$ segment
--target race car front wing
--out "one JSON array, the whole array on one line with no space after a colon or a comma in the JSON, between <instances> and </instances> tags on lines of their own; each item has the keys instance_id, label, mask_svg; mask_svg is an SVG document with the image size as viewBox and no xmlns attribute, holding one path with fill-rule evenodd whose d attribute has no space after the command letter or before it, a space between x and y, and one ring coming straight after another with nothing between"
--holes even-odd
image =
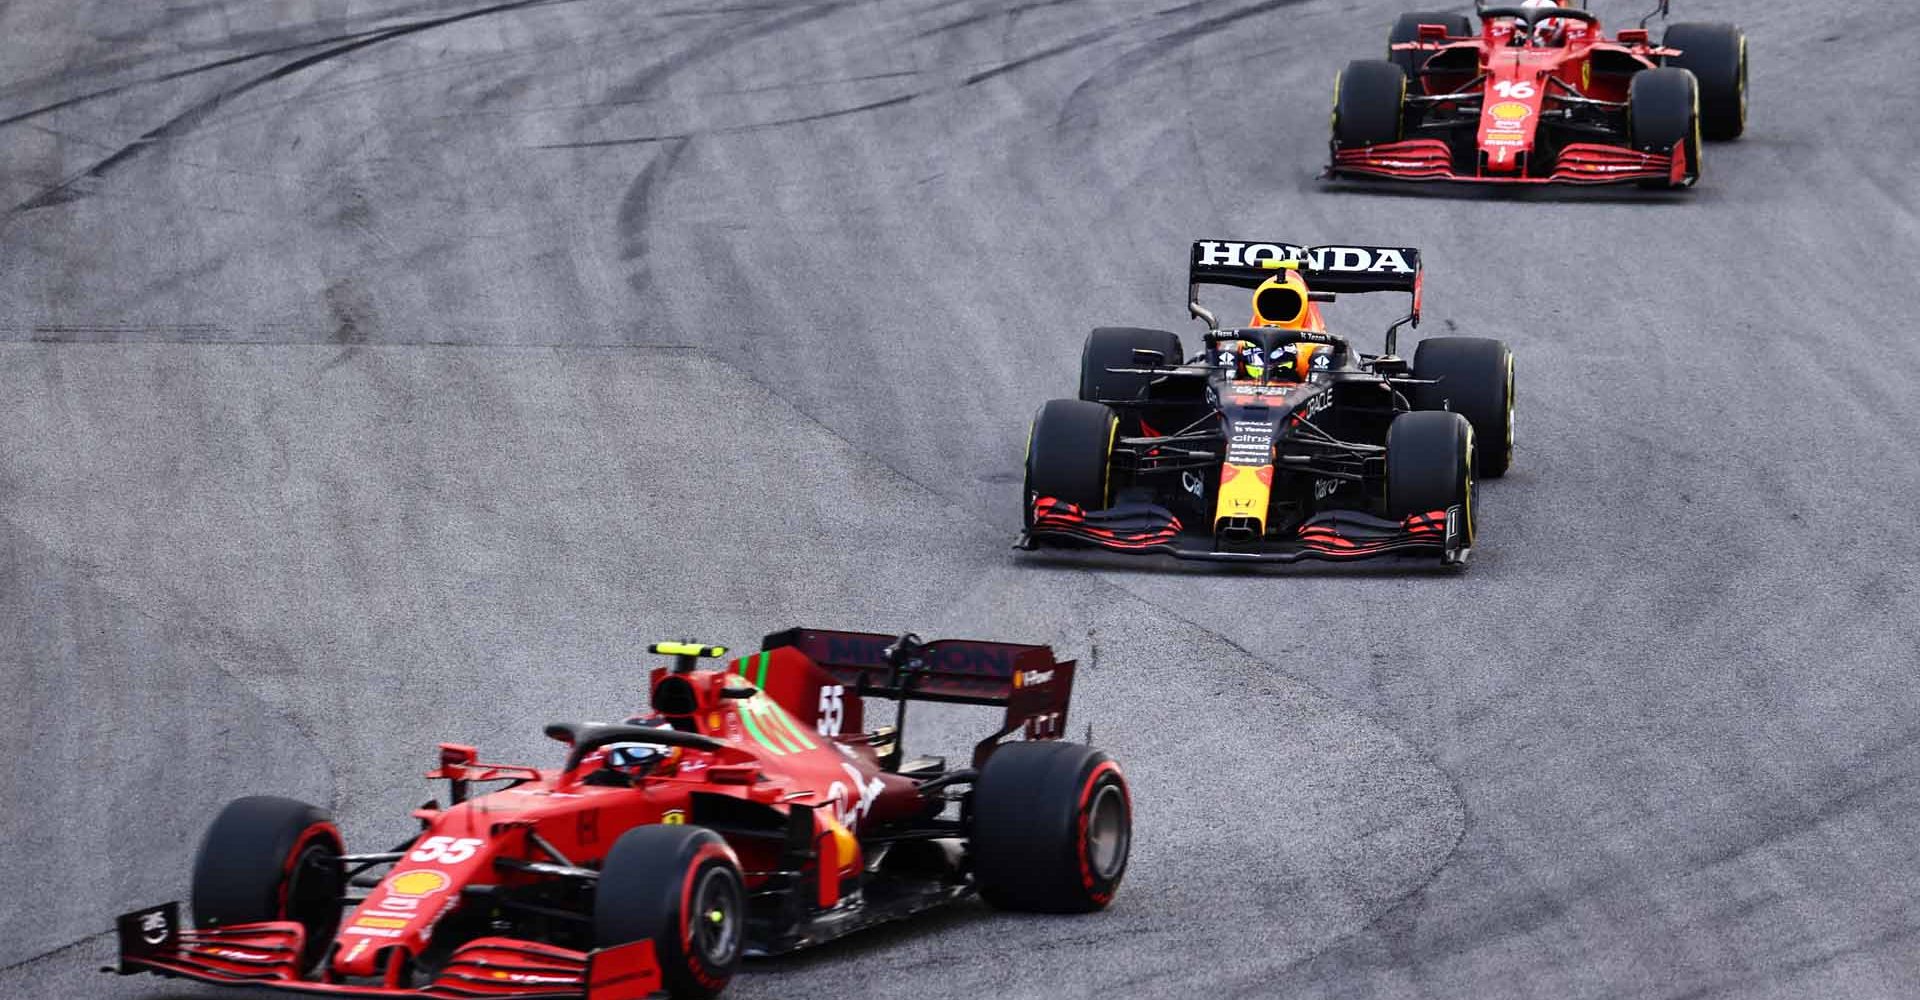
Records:
<instances>
[{"instance_id":1,"label":"race car front wing","mask_svg":"<svg viewBox=\"0 0 1920 1000\"><path fill-rule=\"evenodd\" d=\"M109 970L125 975L147 972L214 983L320 995L451 1000L455 998L509 997L518 1000L641 1000L664 989L652 942L643 941L585 953L512 938L490 937L476 939L457 948L427 984L418 987L399 981L405 970L394 970L384 982L335 982L302 978L300 966L307 930L298 922L276 921L208 929L183 928L177 901L122 915L117 921L119 964Z\"/></svg>"},{"instance_id":2,"label":"race car front wing","mask_svg":"<svg viewBox=\"0 0 1920 1000\"><path fill-rule=\"evenodd\" d=\"M1562 148L1552 170L1545 176L1513 174L1464 174L1455 170L1451 146L1439 138L1417 138L1363 147L1334 149L1328 176L1362 176L1410 180L1427 180L1495 184L1550 184L1599 185L1646 181L1662 181L1678 187L1692 182L1698 165L1689 163L1684 142L1669 153L1657 153L1598 143L1573 143Z\"/></svg>"},{"instance_id":3,"label":"race car front wing","mask_svg":"<svg viewBox=\"0 0 1920 1000\"><path fill-rule=\"evenodd\" d=\"M1146 503L1127 503L1103 510L1088 510L1052 497L1034 498L1030 525L1020 538L1019 547L1033 549L1044 539L1065 540L1121 552L1162 554L1185 560L1288 563L1309 560L1345 561L1391 555L1438 555L1446 565L1464 565L1472 550L1462 528L1467 514L1460 506L1410 515L1399 522L1349 510L1325 510L1306 519L1294 531L1293 537L1224 547L1186 533L1181 520L1166 508Z\"/></svg>"}]
</instances>

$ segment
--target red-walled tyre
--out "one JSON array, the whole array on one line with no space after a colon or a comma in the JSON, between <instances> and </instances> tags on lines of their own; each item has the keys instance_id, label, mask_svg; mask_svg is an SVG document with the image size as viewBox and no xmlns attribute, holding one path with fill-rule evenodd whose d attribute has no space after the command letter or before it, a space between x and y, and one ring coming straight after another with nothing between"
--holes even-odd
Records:
<instances>
[{"instance_id":1,"label":"red-walled tyre","mask_svg":"<svg viewBox=\"0 0 1920 1000\"><path fill-rule=\"evenodd\" d=\"M201 842L192 877L191 903L195 925L202 929L289 919L306 928L300 968L310 971L325 954L338 929L343 913L344 870L336 861L343 852L341 838L328 813L309 804L282 797L254 796L233 800L217 815Z\"/></svg>"},{"instance_id":2,"label":"red-walled tyre","mask_svg":"<svg viewBox=\"0 0 1920 1000\"><path fill-rule=\"evenodd\" d=\"M1109 905L1125 873L1131 842L1131 798L1119 767L1106 753L1080 744L1053 742L1016 742L1000 746L987 761L973 787L968 810L969 850L974 880L983 899L1000 909L1067 914L1093 911Z\"/></svg>"},{"instance_id":3,"label":"red-walled tyre","mask_svg":"<svg viewBox=\"0 0 1920 1000\"><path fill-rule=\"evenodd\" d=\"M623 834L608 853L596 884L593 918L596 947L602 948L651 939L667 991L675 1000L705 1000L719 994L730 981L744 952L747 909L743 880L731 850L716 833L700 827L680 825L637 826Z\"/></svg>"}]
</instances>

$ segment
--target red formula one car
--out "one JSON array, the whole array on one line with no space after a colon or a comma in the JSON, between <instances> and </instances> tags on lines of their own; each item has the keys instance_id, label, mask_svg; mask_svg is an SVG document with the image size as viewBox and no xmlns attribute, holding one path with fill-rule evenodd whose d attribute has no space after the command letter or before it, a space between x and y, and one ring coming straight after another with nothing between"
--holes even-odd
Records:
<instances>
[{"instance_id":1,"label":"red formula one car","mask_svg":"<svg viewBox=\"0 0 1920 1000\"><path fill-rule=\"evenodd\" d=\"M1519 184L1602 184L1637 182L1647 186L1690 187L1701 175L1701 139L1734 139L1743 133L1746 120L1748 60L1745 36L1731 24L1673 24L1655 45L1645 22L1608 39L1590 11L1529 0L1526 6L1478 7L1479 31L1465 14L1412 12L1401 16L1390 37L1389 59L1351 61L1336 82L1329 177L1367 177Z\"/></svg>"},{"instance_id":2,"label":"red formula one car","mask_svg":"<svg viewBox=\"0 0 1920 1000\"><path fill-rule=\"evenodd\" d=\"M205 834L193 871L191 928L174 902L119 917L119 970L319 994L392 997L639 998L663 991L674 997L711 997L725 988L741 957L788 952L977 893L1002 909L1083 913L1107 906L1126 871L1132 803L1119 767L1102 751L1057 740L1064 729L1075 667L1041 646L797 629L767 637L763 650L716 670L696 669L698 658L724 655L725 649L672 642L653 647L677 661L652 673L650 712L618 724L554 723L545 732L569 746L559 769L481 763L474 748L443 743L433 777L447 781L449 802L415 809L418 832L386 852L348 855L327 813L291 799L250 796L227 805ZM1005 707L1004 724L977 744L967 765L950 769L941 758L902 759L900 729L909 700ZM894 725L866 728L863 696L898 701ZM475 796L471 786L492 781L506 787Z\"/></svg>"}]
</instances>

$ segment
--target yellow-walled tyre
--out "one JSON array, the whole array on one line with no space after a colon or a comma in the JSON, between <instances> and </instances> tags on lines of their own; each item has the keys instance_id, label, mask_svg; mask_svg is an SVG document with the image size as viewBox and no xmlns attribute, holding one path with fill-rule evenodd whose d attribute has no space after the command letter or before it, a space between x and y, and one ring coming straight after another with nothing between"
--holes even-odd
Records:
<instances>
[{"instance_id":1,"label":"yellow-walled tyre","mask_svg":"<svg viewBox=\"0 0 1920 1000\"><path fill-rule=\"evenodd\" d=\"M1067 502L1086 510L1103 510L1111 499L1111 453L1119 422L1114 411L1105 405L1078 400L1057 399L1045 403L1034 418L1030 431L1023 489L1024 521L1031 528L1034 500L1045 497Z\"/></svg>"},{"instance_id":2,"label":"yellow-walled tyre","mask_svg":"<svg viewBox=\"0 0 1920 1000\"><path fill-rule=\"evenodd\" d=\"M1354 148L1398 141L1403 136L1403 113L1408 78L1399 65L1383 60L1356 60L1349 63L1336 82L1335 110L1332 125L1334 141L1342 148Z\"/></svg>"}]
</instances>

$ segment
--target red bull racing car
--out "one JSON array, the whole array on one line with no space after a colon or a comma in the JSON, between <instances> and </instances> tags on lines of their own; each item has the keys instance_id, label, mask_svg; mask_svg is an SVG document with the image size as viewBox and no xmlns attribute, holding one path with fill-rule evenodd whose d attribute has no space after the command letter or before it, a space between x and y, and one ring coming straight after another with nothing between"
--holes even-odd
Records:
<instances>
[{"instance_id":1,"label":"red bull racing car","mask_svg":"<svg viewBox=\"0 0 1920 1000\"><path fill-rule=\"evenodd\" d=\"M1523 5L1475 8L1480 28L1464 13L1404 13L1390 35L1388 59L1351 61L1336 81L1329 176L1524 184L1606 184L1632 182L1654 187L1690 187L1701 175L1701 139L1730 140L1742 135L1747 121L1747 39L1733 24L1673 24L1656 44L1645 24L1655 15L1666 16L1667 0L1637 26L1608 38L1587 6L1556 6L1549 0L1529 0Z\"/></svg>"},{"instance_id":2,"label":"red bull racing car","mask_svg":"<svg viewBox=\"0 0 1920 1000\"><path fill-rule=\"evenodd\" d=\"M1120 768L1102 751L1062 741L1075 667L1043 646L797 629L767 637L761 651L717 669L697 669L698 658L724 656L724 648L669 642L652 647L676 661L651 673L651 711L619 723L553 723L545 733L567 745L564 764L552 769L481 762L475 748L442 743L432 778L446 780L448 801L413 810L418 831L384 852L349 854L325 811L290 799L262 796L235 800L216 817L201 843L192 878L192 926L174 902L119 917L119 971L333 996L630 1000L663 992L675 997L712 997L726 986L742 956L785 953L974 894L1003 909L1063 913L1099 910L1111 901L1127 866L1133 813ZM903 759L900 734L910 700L1004 707L1004 722L957 768L938 758ZM894 724L867 728L863 698L896 700Z\"/></svg>"},{"instance_id":3,"label":"red bull racing car","mask_svg":"<svg viewBox=\"0 0 1920 1000\"><path fill-rule=\"evenodd\" d=\"M1475 540L1474 476L1500 477L1511 464L1515 362L1503 341L1444 336L1421 341L1411 364L1395 355L1399 327L1420 320L1421 256L1415 248L1298 245L1207 240L1192 245L1188 311L1207 323L1203 351L1189 359L1172 331L1122 327L1096 328L1085 341L1078 398L1046 402L1032 422L1026 459L1021 546L1080 545L1190 559L1243 562L1354 559L1395 554L1438 558L1445 565L1464 566ZM1413 309L1387 331L1385 354L1366 355L1326 328L1319 307L1342 293L1409 292ZM1226 328L1197 299L1203 283L1252 289L1252 325Z\"/></svg>"}]
</instances>

